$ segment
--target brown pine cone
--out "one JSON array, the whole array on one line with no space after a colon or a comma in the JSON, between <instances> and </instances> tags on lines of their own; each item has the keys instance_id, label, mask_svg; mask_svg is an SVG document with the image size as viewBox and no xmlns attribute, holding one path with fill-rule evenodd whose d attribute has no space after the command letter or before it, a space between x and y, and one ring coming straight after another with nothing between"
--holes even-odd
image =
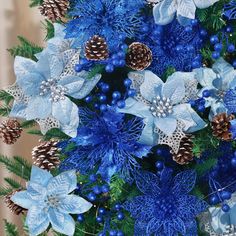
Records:
<instances>
[{"instance_id":1,"label":"brown pine cone","mask_svg":"<svg viewBox=\"0 0 236 236\"><path fill-rule=\"evenodd\" d=\"M40 9L41 14L45 16L50 20L53 22L54 22L63 18L66 14L69 8L70 4L69 0L43 0L43 2L39 9Z\"/></svg>"},{"instance_id":2,"label":"brown pine cone","mask_svg":"<svg viewBox=\"0 0 236 236\"><path fill-rule=\"evenodd\" d=\"M32 163L42 169L48 170L49 171L57 167L60 163L59 154L60 148L57 147L58 141L50 140L52 141L46 141L39 143L41 144L33 148L32 153L32 159L35 161Z\"/></svg>"},{"instance_id":3,"label":"brown pine cone","mask_svg":"<svg viewBox=\"0 0 236 236\"><path fill-rule=\"evenodd\" d=\"M94 36L90 38L90 40L86 42L85 49L85 55L88 60L98 61L100 60L104 60L108 58L109 56L107 43L106 43L105 39L97 35L94 35Z\"/></svg>"},{"instance_id":4,"label":"brown pine cone","mask_svg":"<svg viewBox=\"0 0 236 236\"><path fill-rule=\"evenodd\" d=\"M22 189L17 189L19 190L16 190L12 192L5 196L4 202L5 202L7 206L11 211L12 212L17 215L24 214L26 210L27 209L23 208L20 206L14 203L11 199L11 198L16 192L20 192L21 190Z\"/></svg>"},{"instance_id":5,"label":"brown pine cone","mask_svg":"<svg viewBox=\"0 0 236 236\"><path fill-rule=\"evenodd\" d=\"M182 165L189 164L193 159L193 144L192 140L193 136L191 135L187 135L181 140L179 149L177 154L172 151L171 152L173 156L173 160L177 162L178 164Z\"/></svg>"},{"instance_id":6,"label":"brown pine cone","mask_svg":"<svg viewBox=\"0 0 236 236\"><path fill-rule=\"evenodd\" d=\"M126 55L126 65L134 70L143 70L147 68L152 62L152 52L149 47L148 47L144 44L137 42L133 42L129 47L128 52Z\"/></svg>"},{"instance_id":7,"label":"brown pine cone","mask_svg":"<svg viewBox=\"0 0 236 236\"><path fill-rule=\"evenodd\" d=\"M21 135L22 129L20 126L20 123L15 119L8 119L10 120L3 121L0 125L0 138L2 138L4 143L9 144L14 144Z\"/></svg>"},{"instance_id":8,"label":"brown pine cone","mask_svg":"<svg viewBox=\"0 0 236 236\"><path fill-rule=\"evenodd\" d=\"M232 139L232 135L229 130L230 128L230 121L236 118L235 117L233 114L229 115L228 115L225 113L221 113L217 115L213 118L213 119L211 123L211 127L213 131L213 136L214 136L220 139L225 141L229 141Z\"/></svg>"}]
</instances>

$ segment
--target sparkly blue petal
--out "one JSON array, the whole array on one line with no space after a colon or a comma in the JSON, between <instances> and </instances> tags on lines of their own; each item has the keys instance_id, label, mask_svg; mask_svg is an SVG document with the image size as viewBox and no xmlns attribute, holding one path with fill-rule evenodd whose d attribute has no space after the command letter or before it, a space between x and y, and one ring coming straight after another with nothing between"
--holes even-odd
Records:
<instances>
[{"instance_id":1,"label":"sparkly blue petal","mask_svg":"<svg viewBox=\"0 0 236 236\"><path fill-rule=\"evenodd\" d=\"M52 228L56 231L63 234L70 235L74 235L75 228L75 224L74 220L70 215L62 213L53 209L50 209L49 212L49 218L51 225L52 223Z\"/></svg>"},{"instance_id":2,"label":"sparkly blue petal","mask_svg":"<svg viewBox=\"0 0 236 236\"><path fill-rule=\"evenodd\" d=\"M172 22L175 16L176 10L175 2L171 0L165 0L155 5L155 6L153 9L153 14L155 21L156 24L163 25L170 24L168 23Z\"/></svg>"},{"instance_id":3,"label":"sparkly blue petal","mask_svg":"<svg viewBox=\"0 0 236 236\"><path fill-rule=\"evenodd\" d=\"M37 97L33 97L30 99L25 111L26 113L26 119L28 120L32 120L37 118L42 119L44 119L51 115L52 109L52 105L51 101L49 101L50 96L39 96Z\"/></svg>"},{"instance_id":4,"label":"sparkly blue petal","mask_svg":"<svg viewBox=\"0 0 236 236\"><path fill-rule=\"evenodd\" d=\"M57 56L52 56L46 55L49 57L50 57L49 63L50 71L50 77L53 79L58 79L59 77L62 73L64 69L64 66L63 62L61 58Z\"/></svg>"},{"instance_id":5,"label":"sparkly blue petal","mask_svg":"<svg viewBox=\"0 0 236 236\"><path fill-rule=\"evenodd\" d=\"M36 203L32 200L32 198L28 195L27 191L19 191L21 192L17 192L11 197L11 201L12 201L16 204L26 209L28 209L34 204Z\"/></svg>"},{"instance_id":6,"label":"sparkly blue petal","mask_svg":"<svg viewBox=\"0 0 236 236\"><path fill-rule=\"evenodd\" d=\"M32 166L31 173L30 182L31 182L39 184L43 186L47 186L48 181L53 177L50 173L50 172L47 171L40 168L36 166Z\"/></svg>"},{"instance_id":7,"label":"sparkly blue petal","mask_svg":"<svg viewBox=\"0 0 236 236\"><path fill-rule=\"evenodd\" d=\"M19 101L14 101L13 106L9 115L9 117L13 117L18 118L26 119L26 115L25 111L27 106L26 105L26 104L18 102Z\"/></svg>"},{"instance_id":8,"label":"sparkly blue petal","mask_svg":"<svg viewBox=\"0 0 236 236\"><path fill-rule=\"evenodd\" d=\"M177 217L176 218L173 223L174 225L175 231L176 231L182 234L183 235L185 235L186 231L185 222L184 224L183 220L180 219L182 218Z\"/></svg>"},{"instance_id":9,"label":"sparkly blue petal","mask_svg":"<svg viewBox=\"0 0 236 236\"><path fill-rule=\"evenodd\" d=\"M156 232L157 231L159 231L159 229L162 225L163 223L164 222L158 219L154 218L152 219L148 222L148 223L146 231L147 234L152 234Z\"/></svg>"},{"instance_id":10,"label":"sparkly blue petal","mask_svg":"<svg viewBox=\"0 0 236 236\"><path fill-rule=\"evenodd\" d=\"M77 181L76 174L75 170L70 170L72 171L67 171L62 173L55 177L49 180L47 187L48 194L66 195L70 193L75 189L77 185Z\"/></svg>"},{"instance_id":11,"label":"sparkly blue petal","mask_svg":"<svg viewBox=\"0 0 236 236\"><path fill-rule=\"evenodd\" d=\"M171 136L174 132L176 129L177 125L177 121L175 117L169 116L170 117L162 118L155 118L154 120L155 126L159 129L165 134L169 136Z\"/></svg>"},{"instance_id":12,"label":"sparkly blue petal","mask_svg":"<svg viewBox=\"0 0 236 236\"><path fill-rule=\"evenodd\" d=\"M180 2L176 3L177 5L177 17L180 16L184 18L193 19L195 19L195 15L196 7L193 1L194 0L186 0L182 1L178 1ZM182 22L183 24L183 21Z\"/></svg>"},{"instance_id":13,"label":"sparkly blue petal","mask_svg":"<svg viewBox=\"0 0 236 236\"><path fill-rule=\"evenodd\" d=\"M67 196L66 196L61 202L59 207L62 212L66 213L77 214L81 214L88 211L92 206L92 204L84 199L78 196L72 194Z\"/></svg>"},{"instance_id":14,"label":"sparkly blue petal","mask_svg":"<svg viewBox=\"0 0 236 236\"><path fill-rule=\"evenodd\" d=\"M232 120L230 122L230 130L229 128L231 135L232 133L232 138L235 139L236 137L236 119Z\"/></svg>"},{"instance_id":15,"label":"sparkly blue petal","mask_svg":"<svg viewBox=\"0 0 236 236\"><path fill-rule=\"evenodd\" d=\"M158 135L157 134L153 132L155 128L154 123L155 122L149 122L149 120L148 119L144 119L144 123L146 124L143 130L142 129L142 133L139 140L140 143L148 145L153 146L157 144Z\"/></svg>"},{"instance_id":16,"label":"sparkly blue petal","mask_svg":"<svg viewBox=\"0 0 236 236\"><path fill-rule=\"evenodd\" d=\"M211 69L209 68L198 68L200 69L195 69L194 71L196 74L196 78L200 84L204 87L214 88L213 87L213 82L217 77L216 73Z\"/></svg>"},{"instance_id":17,"label":"sparkly blue petal","mask_svg":"<svg viewBox=\"0 0 236 236\"><path fill-rule=\"evenodd\" d=\"M18 78L19 77L26 75L26 74L35 72L36 68L36 62L30 59L18 56L16 56L14 63L14 68L15 74Z\"/></svg>"},{"instance_id":18,"label":"sparkly blue petal","mask_svg":"<svg viewBox=\"0 0 236 236\"><path fill-rule=\"evenodd\" d=\"M218 114L226 112L227 114L227 109L224 104L225 103L219 102L212 102L211 107L211 109L209 115L209 120L212 120L213 117Z\"/></svg>"},{"instance_id":19,"label":"sparkly blue petal","mask_svg":"<svg viewBox=\"0 0 236 236\"><path fill-rule=\"evenodd\" d=\"M43 201L47 194L46 188L40 184L30 181L27 185L27 192L29 196L32 200L37 201L39 203L41 201Z\"/></svg>"},{"instance_id":20,"label":"sparkly blue petal","mask_svg":"<svg viewBox=\"0 0 236 236\"><path fill-rule=\"evenodd\" d=\"M206 0L208 1L204 0L194 0L195 3L198 8L202 9L207 8L212 5L218 1L220 0Z\"/></svg>"}]
</instances>

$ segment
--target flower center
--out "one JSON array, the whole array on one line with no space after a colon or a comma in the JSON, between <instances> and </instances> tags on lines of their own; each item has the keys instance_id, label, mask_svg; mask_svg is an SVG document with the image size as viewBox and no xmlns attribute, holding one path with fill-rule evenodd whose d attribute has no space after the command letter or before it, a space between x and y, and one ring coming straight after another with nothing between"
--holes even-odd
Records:
<instances>
[{"instance_id":1,"label":"flower center","mask_svg":"<svg viewBox=\"0 0 236 236\"><path fill-rule=\"evenodd\" d=\"M54 195L50 195L46 197L48 198L45 199L45 203L50 207L51 207L55 208L59 206L60 201L58 197Z\"/></svg>"},{"instance_id":2,"label":"flower center","mask_svg":"<svg viewBox=\"0 0 236 236\"><path fill-rule=\"evenodd\" d=\"M157 211L162 214L163 218L165 218L170 217L176 214L176 212L175 199L171 196L168 196L158 199L156 203L157 203Z\"/></svg>"},{"instance_id":3,"label":"flower center","mask_svg":"<svg viewBox=\"0 0 236 236\"><path fill-rule=\"evenodd\" d=\"M217 93L217 95L220 101L222 101L224 99L226 92L227 91L222 90L218 90Z\"/></svg>"},{"instance_id":4,"label":"flower center","mask_svg":"<svg viewBox=\"0 0 236 236\"><path fill-rule=\"evenodd\" d=\"M60 100L64 100L65 98L65 93L67 92L67 88L66 88L62 86L57 84L57 79L51 79L43 81L42 82L40 88L40 96L44 96L49 93L51 93L50 101L54 102L58 102Z\"/></svg>"},{"instance_id":5,"label":"flower center","mask_svg":"<svg viewBox=\"0 0 236 236\"><path fill-rule=\"evenodd\" d=\"M173 113L173 105L171 104L171 100L168 98L164 98L166 97L160 98L162 97L158 96L154 98L150 107L150 111L151 111L153 116L158 117L163 117L161 118L167 117L169 114Z\"/></svg>"}]
</instances>

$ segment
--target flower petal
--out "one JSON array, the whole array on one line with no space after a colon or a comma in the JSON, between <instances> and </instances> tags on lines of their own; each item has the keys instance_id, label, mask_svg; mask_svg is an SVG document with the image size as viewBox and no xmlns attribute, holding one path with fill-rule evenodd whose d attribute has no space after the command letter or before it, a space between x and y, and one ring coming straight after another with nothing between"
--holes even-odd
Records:
<instances>
[{"instance_id":1,"label":"flower petal","mask_svg":"<svg viewBox=\"0 0 236 236\"><path fill-rule=\"evenodd\" d=\"M146 232L149 236L150 233L150 235L158 231L159 231L159 230L163 223L164 222L160 220L155 218L153 218L148 222Z\"/></svg>"},{"instance_id":2,"label":"flower petal","mask_svg":"<svg viewBox=\"0 0 236 236\"><path fill-rule=\"evenodd\" d=\"M58 55L56 56L51 56L46 54L46 56L49 58L48 63L49 61L50 73L50 77L55 79L59 79L59 77L62 73L64 69L64 65L62 60Z\"/></svg>"},{"instance_id":3,"label":"flower petal","mask_svg":"<svg viewBox=\"0 0 236 236\"><path fill-rule=\"evenodd\" d=\"M11 197L11 201L12 201L16 204L26 209L28 209L35 203L32 199L28 194L27 191L19 191L21 192L17 192Z\"/></svg>"},{"instance_id":4,"label":"flower petal","mask_svg":"<svg viewBox=\"0 0 236 236\"><path fill-rule=\"evenodd\" d=\"M53 229L58 232L64 234L71 236L74 235L75 227L75 223L73 219L70 215L62 213L53 209L50 209L49 212L49 219Z\"/></svg>"},{"instance_id":5,"label":"flower petal","mask_svg":"<svg viewBox=\"0 0 236 236\"><path fill-rule=\"evenodd\" d=\"M25 105L27 104L21 103L15 100L13 104L13 106L9 115L9 117L13 117L18 118L26 119L26 115L25 111L27 106Z\"/></svg>"},{"instance_id":6,"label":"flower petal","mask_svg":"<svg viewBox=\"0 0 236 236\"><path fill-rule=\"evenodd\" d=\"M62 173L55 177L50 179L47 186L48 194L66 195L73 191L76 187L77 185L77 181L76 174L75 170L70 170L72 171L67 171Z\"/></svg>"},{"instance_id":7,"label":"flower petal","mask_svg":"<svg viewBox=\"0 0 236 236\"><path fill-rule=\"evenodd\" d=\"M165 25L173 21L173 20L175 16L176 9L176 5L175 1L171 0L166 0L164 1L159 2L161 3L156 4L154 8L153 7L153 12L155 23L159 25Z\"/></svg>"},{"instance_id":8,"label":"flower petal","mask_svg":"<svg viewBox=\"0 0 236 236\"><path fill-rule=\"evenodd\" d=\"M84 198L71 194L71 195L66 196L61 202L60 208L62 212L66 213L77 214L81 214L88 211L93 205L89 202L84 199Z\"/></svg>"},{"instance_id":9,"label":"flower petal","mask_svg":"<svg viewBox=\"0 0 236 236\"><path fill-rule=\"evenodd\" d=\"M29 73L35 72L36 68L36 62L30 59L18 56L15 58L14 65L14 70L17 77L20 76L25 75Z\"/></svg>"},{"instance_id":10,"label":"flower petal","mask_svg":"<svg viewBox=\"0 0 236 236\"><path fill-rule=\"evenodd\" d=\"M196 74L196 78L200 84L204 87L208 87L213 88L213 82L217 77L216 73L211 69L209 68L198 68L200 69L195 69L194 71Z\"/></svg>"},{"instance_id":11,"label":"flower petal","mask_svg":"<svg viewBox=\"0 0 236 236\"><path fill-rule=\"evenodd\" d=\"M177 6L177 16L179 16L190 19L195 19L195 15L196 7L193 1L194 0L185 0L183 1L178 1Z\"/></svg>"},{"instance_id":12,"label":"flower petal","mask_svg":"<svg viewBox=\"0 0 236 236\"><path fill-rule=\"evenodd\" d=\"M27 185L27 192L29 196L32 200L40 202L41 201L43 201L46 196L47 192L46 193L46 188L41 184L35 183L30 181Z\"/></svg>"},{"instance_id":13,"label":"flower petal","mask_svg":"<svg viewBox=\"0 0 236 236\"><path fill-rule=\"evenodd\" d=\"M31 173L30 182L36 183L42 185L42 186L46 186L49 180L53 177L50 173L50 172L47 171L40 168L36 166L32 166Z\"/></svg>"},{"instance_id":14,"label":"flower petal","mask_svg":"<svg viewBox=\"0 0 236 236\"><path fill-rule=\"evenodd\" d=\"M46 230L48 228L49 224L49 220L46 212L39 206L41 205L36 205L32 207L31 207L28 211L26 219L26 224L28 227L30 235L31 235L35 236L40 234Z\"/></svg>"},{"instance_id":15,"label":"flower petal","mask_svg":"<svg viewBox=\"0 0 236 236\"><path fill-rule=\"evenodd\" d=\"M218 1L220 0L206 0L208 1L204 0L194 0L195 3L197 7L198 8L202 9L207 8L212 5Z\"/></svg>"},{"instance_id":16,"label":"flower petal","mask_svg":"<svg viewBox=\"0 0 236 236\"><path fill-rule=\"evenodd\" d=\"M165 118L155 118L154 120L155 126L159 129L165 134L169 136L171 136L174 132L176 130L177 124L177 120L173 117L167 117Z\"/></svg>"},{"instance_id":17,"label":"flower petal","mask_svg":"<svg viewBox=\"0 0 236 236\"><path fill-rule=\"evenodd\" d=\"M156 75L152 72L147 70L147 71L142 72L144 73L144 80L143 84L141 84L140 88L140 92L143 97L150 102L152 102L153 98L156 96L157 96L156 90L159 86L163 84L162 80Z\"/></svg>"}]
</instances>

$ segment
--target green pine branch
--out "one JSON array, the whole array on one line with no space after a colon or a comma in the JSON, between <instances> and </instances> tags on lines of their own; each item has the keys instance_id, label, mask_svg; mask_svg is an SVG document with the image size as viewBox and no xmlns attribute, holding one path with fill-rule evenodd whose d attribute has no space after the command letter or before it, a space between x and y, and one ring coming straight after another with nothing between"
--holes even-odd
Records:
<instances>
[{"instance_id":1,"label":"green pine branch","mask_svg":"<svg viewBox=\"0 0 236 236\"><path fill-rule=\"evenodd\" d=\"M36 122L33 120L28 120L30 121L25 121L21 123L21 128L22 128L26 129L31 128L36 125Z\"/></svg>"},{"instance_id":2,"label":"green pine branch","mask_svg":"<svg viewBox=\"0 0 236 236\"><path fill-rule=\"evenodd\" d=\"M22 188L21 184L15 180L11 178L7 177L3 179L5 180L5 182L11 187L15 189L17 189Z\"/></svg>"},{"instance_id":3,"label":"green pine branch","mask_svg":"<svg viewBox=\"0 0 236 236\"><path fill-rule=\"evenodd\" d=\"M64 133L59 129L55 128L54 128L50 130L44 135L42 134L40 130L29 130L27 133L40 136L45 140L56 139L67 139L70 137Z\"/></svg>"},{"instance_id":4,"label":"green pine branch","mask_svg":"<svg viewBox=\"0 0 236 236\"><path fill-rule=\"evenodd\" d=\"M18 35L18 39L20 43L19 45L12 48L8 50L13 57L20 56L32 59L33 60L37 61L37 57L36 59L35 55L36 54L42 51L43 49L42 47L35 45L37 44L32 43L23 37L19 36Z\"/></svg>"},{"instance_id":5,"label":"green pine branch","mask_svg":"<svg viewBox=\"0 0 236 236\"><path fill-rule=\"evenodd\" d=\"M34 7L42 5L43 1L44 0L30 0L30 7Z\"/></svg>"},{"instance_id":6,"label":"green pine branch","mask_svg":"<svg viewBox=\"0 0 236 236\"><path fill-rule=\"evenodd\" d=\"M46 21L42 23L46 31L46 35L45 39L46 41L54 37L55 33L54 27L53 23L49 22L51 21L45 20Z\"/></svg>"},{"instance_id":7,"label":"green pine branch","mask_svg":"<svg viewBox=\"0 0 236 236\"><path fill-rule=\"evenodd\" d=\"M10 94L3 90L0 90L0 101L2 101L8 106L14 98Z\"/></svg>"},{"instance_id":8,"label":"green pine branch","mask_svg":"<svg viewBox=\"0 0 236 236\"><path fill-rule=\"evenodd\" d=\"M87 78L87 79L91 79L98 74L101 74L104 70L104 65L95 65L89 72Z\"/></svg>"},{"instance_id":9,"label":"green pine branch","mask_svg":"<svg viewBox=\"0 0 236 236\"><path fill-rule=\"evenodd\" d=\"M9 187L0 187L0 196L4 197L5 196L9 194L13 191L13 189Z\"/></svg>"},{"instance_id":10,"label":"green pine branch","mask_svg":"<svg viewBox=\"0 0 236 236\"><path fill-rule=\"evenodd\" d=\"M0 116L6 116L4 117L8 116L11 110L11 107L6 105L1 104L0 107Z\"/></svg>"},{"instance_id":11,"label":"green pine branch","mask_svg":"<svg viewBox=\"0 0 236 236\"><path fill-rule=\"evenodd\" d=\"M5 224L4 228L6 235L7 236L18 236L20 235L18 231L16 226L14 224L10 223L6 220L4 220L4 224Z\"/></svg>"},{"instance_id":12,"label":"green pine branch","mask_svg":"<svg viewBox=\"0 0 236 236\"><path fill-rule=\"evenodd\" d=\"M13 173L18 176L26 180L29 180L30 178L31 169L31 165L25 160L21 157L17 156L12 157L14 158L9 158L5 156L1 155L0 156L0 163L2 163L9 172Z\"/></svg>"}]
</instances>

